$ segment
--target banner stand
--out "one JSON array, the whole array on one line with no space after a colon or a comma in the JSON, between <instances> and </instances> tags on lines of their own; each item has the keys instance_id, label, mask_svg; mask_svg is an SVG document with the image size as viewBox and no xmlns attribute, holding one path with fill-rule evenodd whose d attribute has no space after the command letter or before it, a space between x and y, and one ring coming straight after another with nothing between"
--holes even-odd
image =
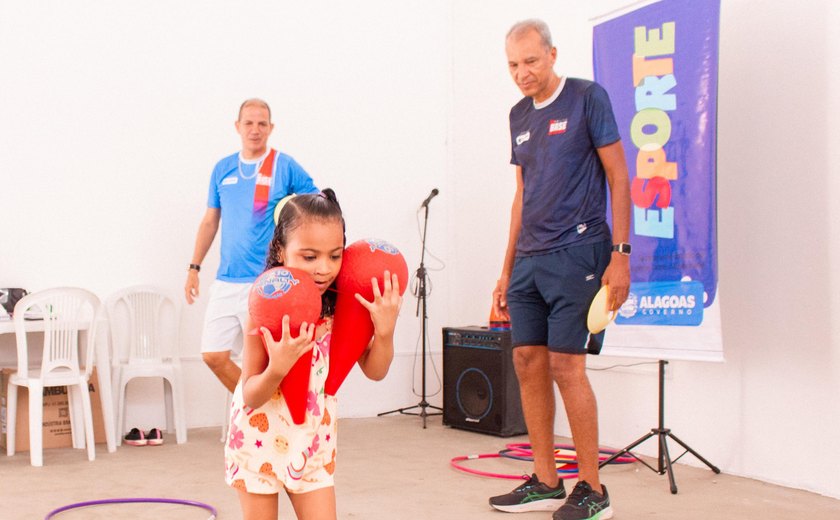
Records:
<instances>
[{"instance_id":1,"label":"banner stand","mask_svg":"<svg viewBox=\"0 0 840 520\"><path fill-rule=\"evenodd\" d=\"M711 469L714 473L719 474L720 470L672 433L670 429L665 427L664 404L665 378L665 366L669 361L659 359L659 391L658 402L659 422L658 427L652 429L646 434L599 464L599 469L626 454L634 458L656 473L661 475L667 472L669 480L671 493L676 495L678 491L673 472L673 464L688 452L692 454ZM655 468L631 452L632 449L655 435L658 441L658 468ZM674 459L671 459L667 444L668 436L685 449L686 451Z\"/></svg>"}]
</instances>

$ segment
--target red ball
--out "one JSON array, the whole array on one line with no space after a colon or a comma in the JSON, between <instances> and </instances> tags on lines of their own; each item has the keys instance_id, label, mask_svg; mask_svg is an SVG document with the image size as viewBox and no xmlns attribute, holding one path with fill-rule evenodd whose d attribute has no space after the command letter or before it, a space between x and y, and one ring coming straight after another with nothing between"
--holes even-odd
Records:
<instances>
[{"instance_id":1,"label":"red ball","mask_svg":"<svg viewBox=\"0 0 840 520\"><path fill-rule=\"evenodd\" d=\"M341 268L336 281L338 293L333 323L330 356L330 367L325 386L325 393L334 396L341 385L368 345L374 332L374 328L369 311L355 299L354 294L358 293L369 301L373 300L372 278L377 278L380 291L384 291L383 278L385 270L397 275L400 286L400 296L404 293L407 285L408 277L407 265L401 253L392 245L385 241L374 239L356 241L345 249Z\"/></svg>"},{"instance_id":2,"label":"red ball","mask_svg":"<svg viewBox=\"0 0 840 520\"><path fill-rule=\"evenodd\" d=\"M352 295L358 293L370 302L373 298L371 278L377 278L379 284L380 292L384 291L383 276L386 270L397 275L400 285L400 296L405 292L408 280L408 274L407 265L403 256L398 249L386 241L370 238L357 241L346 247L342 261L342 266L337 278L337 290L341 293Z\"/></svg>"},{"instance_id":3,"label":"red ball","mask_svg":"<svg viewBox=\"0 0 840 520\"><path fill-rule=\"evenodd\" d=\"M321 313L321 295L311 275L299 269L284 267L277 267L266 271L257 278L252 286L249 296L249 313L255 327L250 333L260 335L259 327L263 326L269 329L274 339L279 340L282 336L282 321L284 314L290 317L290 333L293 338L299 336L301 322L316 323ZM305 420L311 361L311 353L299 358L280 383L279 387L295 424L302 424Z\"/></svg>"},{"instance_id":4,"label":"red ball","mask_svg":"<svg viewBox=\"0 0 840 520\"><path fill-rule=\"evenodd\" d=\"M319 318L321 311L321 295L311 275L302 270L283 266L270 269L261 274L252 285L249 296L249 313L255 329L250 332L259 334L259 327L267 327L276 341L282 337L282 317L287 314L290 319L290 332L293 337L297 337L302 322L315 323Z\"/></svg>"}]
</instances>

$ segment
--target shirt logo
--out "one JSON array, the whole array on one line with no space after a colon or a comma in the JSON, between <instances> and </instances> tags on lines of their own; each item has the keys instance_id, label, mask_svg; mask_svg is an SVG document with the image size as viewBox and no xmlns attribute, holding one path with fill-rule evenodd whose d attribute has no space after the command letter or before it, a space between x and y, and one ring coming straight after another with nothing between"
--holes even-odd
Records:
<instances>
[{"instance_id":1,"label":"shirt logo","mask_svg":"<svg viewBox=\"0 0 840 520\"><path fill-rule=\"evenodd\" d=\"M234 176L231 176L224 178L221 184L224 186L224 185L228 185L237 184L238 182L238 177Z\"/></svg>"},{"instance_id":2,"label":"shirt logo","mask_svg":"<svg viewBox=\"0 0 840 520\"><path fill-rule=\"evenodd\" d=\"M530 131L525 131L527 132L521 133L517 136L515 141L517 146L522 144L530 139Z\"/></svg>"},{"instance_id":3,"label":"shirt logo","mask_svg":"<svg viewBox=\"0 0 840 520\"><path fill-rule=\"evenodd\" d=\"M548 135L555 135L565 133L567 126L568 119L563 119L561 120L550 120L549 124L549 128Z\"/></svg>"}]
</instances>

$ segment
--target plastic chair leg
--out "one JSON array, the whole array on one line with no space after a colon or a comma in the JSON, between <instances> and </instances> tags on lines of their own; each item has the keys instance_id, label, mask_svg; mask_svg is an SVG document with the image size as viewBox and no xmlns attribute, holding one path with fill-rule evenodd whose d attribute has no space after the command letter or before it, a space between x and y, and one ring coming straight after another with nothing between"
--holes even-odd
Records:
<instances>
[{"instance_id":1,"label":"plastic chair leg","mask_svg":"<svg viewBox=\"0 0 840 520\"><path fill-rule=\"evenodd\" d=\"M169 433L175 433L176 431L177 410L175 408L174 397L175 389L174 391L175 383L167 377L163 377L164 401L165 409L166 431Z\"/></svg>"},{"instance_id":2,"label":"plastic chair leg","mask_svg":"<svg viewBox=\"0 0 840 520\"><path fill-rule=\"evenodd\" d=\"M174 432L176 436L176 443L181 444L187 442L186 420L180 374L176 373L170 378L164 376L164 387L166 411L166 416L167 432Z\"/></svg>"},{"instance_id":3,"label":"plastic chair leg","mask_svg":"<svg viewBox=\"0 0 840 520\"><path fill-rule=\"evenodd\" d=\"M7 456L14 456L16 449L17 404L18 385L9 384L7 388L7 407L6 411L7 417L6 425L7 435Z\"/></svg>"},{"instance_id":4,"label":"plastic chair leg","mask_svg":"<svg viewBox=\"0 0 840 520\"><path fill-rule=\"evenodd\" d=\"M83 431L84 420L83 409L80 392L80 388L75 385L69 385L67 389L68 404L70 416L72 447L76 449L83 449L85 446L84 429Z\"/></svg>"},{"instance_id":5,"label":"plastic chair leg","mask_svg":"<svg viewBox=\"0 0 840 520\"><path fill-rule=\"evenodd\" d=\"M42 435L43 411L43 387L38 384L30 384L29 389L29 425L30 447L30 455L31 465L38 467L43 466L43 439Z\"/></svg>"},{"instance_id":6,"label":"plastic chair leg","mask_svg":"<svg viewBox=\"0 0 840 520\"><path fill-rule=\"evenodd\" d=\"M112 396L113 398L113 391L119 388L121 382L122 372L121 367L117 366L111 370L111 382ZM119 413L119 401L112 398L112 404L114 417L118 417ZM119 424L114 424L115 433L117 438L121 437L121 430L122 426Z\"/></svg>"},{"instance_id":7,"label":"plastic chair leg","mask_svg":"<svg viewBox=\"0 0 840 520\"><path fill-rule=\"evenodd\" d=\"M88 460L91 461L95 460L95 444L93 426L93 417L88 382L86 378L82 377L79 384L78 392L80 395L84 419L83 424L85 441L87 449Z\"/></svg>"},{"instance_id":8,"label":"plastic chair leg","mask_svg":"<svg viewBox=\"0 0 840 520\"><path fill-rule=\"evenodd\" d=\"M185 413L182 388L180 384L180 379L176 374L175 382L170 384L171 388L171 406L173 410L173 424L176 437L176 443L181 444L186 442L187 438Z\"/></svg>"},{"instance_id":9,"label":"plastic chair leg","mask_svg":"<svg viewBox=\"0 0 840 520\"><path fill-rule=\"evenodd\" d=\"M116 442L117 446L121 446L125 428L125 398L127 381L122 379L122 374L119 382L118 399L117 404L118 413L116 425L117 434L116 437Z\"/></svg>"},{"instance_id":10,"label":"plastic chair leg","mask_svg":"<svg viewBox=\"0 0 840 520\"><path fill-rule=\"evenodd\" d=\"M98 397L100 400L105 434L107 451L111 453L116 451L116 434L115 416L116 416L112 393L113 386L111 378L107 376L100 377L103 371L97 371Z\"/></svg>"}]
</instances>

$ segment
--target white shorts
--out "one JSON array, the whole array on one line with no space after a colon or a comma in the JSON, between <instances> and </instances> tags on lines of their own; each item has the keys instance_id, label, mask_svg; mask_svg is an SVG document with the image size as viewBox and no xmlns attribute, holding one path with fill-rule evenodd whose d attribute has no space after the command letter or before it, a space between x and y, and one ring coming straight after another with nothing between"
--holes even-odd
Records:
<instances>
[{"instance_id":1,"label":"white shorts","mask_svg":"<svg viewBox=\"0 0 840 520\"><path fill-rule=\"evenodd\" d=\"M201 352L221 352L230 351L236 354L241 354L243 341L243 332L247 324L248 314L248 297L252 283L232 283L219 280L215 280L210 288L209 299L205 315L201 346Z\"/></svg>"}]
</instances>

